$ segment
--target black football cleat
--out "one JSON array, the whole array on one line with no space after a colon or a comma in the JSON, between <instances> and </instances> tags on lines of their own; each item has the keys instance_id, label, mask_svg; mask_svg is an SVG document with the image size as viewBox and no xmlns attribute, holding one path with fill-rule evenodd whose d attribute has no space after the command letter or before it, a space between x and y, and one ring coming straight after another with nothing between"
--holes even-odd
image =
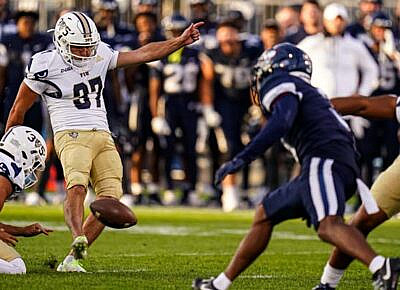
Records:
<instances>
[{"instance_id":1,"label":"black football cleat","mask_svg":"<svg viewBox=\"0 0 400 290\"><path fill-rule=\"evenodd\" d=\"M311 289L314 290L334 290L336 289L332 287L328 284L326 284L320 283L320 284L316 286L313 288Z\"/></svg>"},{"instance_id":2,"label":"black football cleat","mask_svg":"<svg viewBox=\"0 0 400 290\"><path fill-rule=\"evenodd\" d=\"M213 282L215 278L213 277L212 277L208 279L196 278L192 283L192 289L197 290L218 290L213 284Z\"/></svg>"},{"instance_id":3,"label":"black football cleat","mask_svg":"<svg viewBox=\"0 0 400 290\"><path fill-rule=\"evenodd\" d=\"M400 271L400 258L386 258L384 264L378 271L373 274L372 278L373 282L372 284L375 290L396 290Z\"/></svg>"}]
</instances>

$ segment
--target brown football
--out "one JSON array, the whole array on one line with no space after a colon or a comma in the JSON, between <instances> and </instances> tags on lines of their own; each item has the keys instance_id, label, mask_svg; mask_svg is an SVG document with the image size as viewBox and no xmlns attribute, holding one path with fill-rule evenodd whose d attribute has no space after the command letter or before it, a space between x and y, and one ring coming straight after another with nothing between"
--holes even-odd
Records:
<instances>
[{"instance_id":1,"label":"brown football","mask_svg":"<svg viewBox=\"0 0 400 290\"><path fill-rule=\"evenodd\" d=\"M102 199L96 200L90 204L90 209L93 214L100 222L109 227L115 228L119 229L126 228L133 226L137 223L137 219L135 215L130 208L125 205L117 200L112 198L106 198Z\"/></svg>"}]
</instances>

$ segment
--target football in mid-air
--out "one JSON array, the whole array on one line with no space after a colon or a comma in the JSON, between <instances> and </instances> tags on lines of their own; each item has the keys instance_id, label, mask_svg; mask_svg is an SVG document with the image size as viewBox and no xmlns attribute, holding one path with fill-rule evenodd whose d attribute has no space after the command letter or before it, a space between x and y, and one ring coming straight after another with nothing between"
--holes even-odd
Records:
<instances>
[{"instance_id":1,"label":"football in mid-air","mask_svg":"<svg viewBox=\"0 0 400 290\"><path fill-rule=\"evenodd\" d=\"M93 214L100 222L109 227L115 228L119 229L126 228L133 226L137 223L137 219L135 215L130 208L125 205L117 200L112 198L105 198L96 200L90 204L90 209Z\"/></svg>"}]
</instances>

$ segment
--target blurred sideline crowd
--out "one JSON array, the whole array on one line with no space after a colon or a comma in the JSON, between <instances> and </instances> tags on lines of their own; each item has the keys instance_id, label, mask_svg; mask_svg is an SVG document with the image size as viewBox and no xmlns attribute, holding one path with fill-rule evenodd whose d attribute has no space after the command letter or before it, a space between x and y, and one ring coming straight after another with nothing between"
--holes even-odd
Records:
<instances>
[{"instance_id":1,"label":"blurred sideline crowd","mask_svg":"<svg viewBox=\"0 0 400 290\"><path fill-rule=\"evenodd\" d=\"M282 145L275 145L255 162L236 176L227 176L220 189L213 186L214 173L221 164L236 155L257 133L265 123L258 108L252 105L249 87L252 66L263 51L281 42L289 42L297 45L309 55L313 63L312 84L322 90L328 98L356 95L368 96L398 93L400 86L400 54L399 49L400 27L385 10L382 0L360 0L356 19L352 21L348 9L341 4L333 2L323 7L316 0L306 0L300 5L279 7L274 18L264 20L258 36L247 31L246 19L240 10L229 10L212 20L210 16L211 0L190 0L190 15L184 16L176 12L162 19L158 14L161 3L156 0L139 0L135 6L135 13L131 23L121 23L118 11L118 2L114 0L94 0L91 11L83 11L93 18L100 32L102 41L119 51L135 49L153 41L158 41L177 36L192 22L204 21L200 42L179 50L159 61L109 73L103 93L108 115L108 120L124 165L124 194L122 201L127 204L150 204L210 206L221 206L226 212L241 207L250 207L259 201L263 195L298 174L298 163ZM52 34L37 31L38 11L24 10L10 11L8 1L0 0L0 136L4 133L3 128L32 55L42 50L53 49ZM368 120L358 117L346 118L354 133L361 158L363 179L369 186L379 173L392 163L399 153L398 123L388 120ZM62 167L53 149L52 134L48 116L40 99L26 114L25 124L42 133L47 141L49 155L46 168L36 188L24 196L26 203L61 203L64 198L64 180ZM70 11L62 8L58 16Z\"/></svg>"}]
</instances>

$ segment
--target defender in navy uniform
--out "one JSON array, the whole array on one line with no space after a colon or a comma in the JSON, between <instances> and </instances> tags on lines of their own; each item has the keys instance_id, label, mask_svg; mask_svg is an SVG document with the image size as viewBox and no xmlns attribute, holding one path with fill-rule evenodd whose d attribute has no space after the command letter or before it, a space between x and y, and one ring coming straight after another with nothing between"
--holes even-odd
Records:
<instances>
[{"instance_id":1,"label":"defender in navy uniform","mask_svg":"<svg viewBox=\"0 0 400 290\"><path fill-rule=\"evenodd\" d=\"M156 134L152 131L151 124L151 115L149 103L149 92L150 64L141 64L137 66L125 68L125 84L130 95L128 103L128 109L125 115L125 120L129 133L129 137L131 165L130 179L131 185L131 193L138 196L138 202L142 201L142 194L144 190L142 180L141 171L145 160L149 159L148 166L152 179L147 185L146 191L149 193L151 201L159 202L159 168L160 146ZM137 35L135 42L128 44L129 49L136 49L150 42L157 41L162 41L166 39L158 32L157 21L157 15L151 12L140 12L135 15L134 21L135 31ZM151 150L146 150L146 144L148 140L152 141L153 145Z\"/></svg>"},{"instance_id":2,"label":"defender in navy uniform","mask_svg":"<svg viewBox=\"0 0 400 290\"><path fill-rule=\"evenodd\" d=\"M276 46L262 55L254 69L253 89L256 100L269 120L267 124L245 149L220 168L216 175L216 183L220 182L228 175L237 171L246 164L252 161L274 143L282 138L293 148L302 167L300 175L292 181L265 196L262 202L257 208L253 224L249 232L240 245L234 257L224 272L214 279L196 279L193 283L193 289L227 289L235 278L251 264L263 251L267 246L274 226L285 220L296 218L303 218L316 229L320 238L354 257L367 266L373 274L375 289L395 289L400 268L400 259L386 259L373 251L359 231L354 227L344 224L343 217L345 201L354 193L357 187L363 197L365 207L370 212L376 212L378 209L368 190L359 178L353 138L346 124L335 112L327 99L315 88L310 85L312 68L310 59L305 53L293 45L285 43Z\"/></svg>"},{"instance_id":3,"label":"defender in navy uniform","mask_svg":"<svg viewBox=\"0 0 400 290\"><path fill-rule=\"evenodd\" d=\"M184 149L183 157L184 161L186 180L188 184L187 188L184 188L184 194L181 203L184 204L188 202L188 195L192 192L194 193L197 177L197 155L195 150L197 137L197 123L198 115L197 110L199 98L199 82L201 75L201 63L198 50L190 47L185 47L162 59L152 67L150 74L150 107L153 116L152 123L152 127L155 134L166 136L166 146L165 150L167 190L173 190L173 183L171 177L173 158L176 155L177 139L175 132L178 127L182 130L182 141ZM181 33L189 24L185 17L179 14L174 14L163 19L162 24L164 28L167 38L171 38ZM160 99L164 98L165 104L165 108L160 107Z\"/></svg>"}]
</instances>

